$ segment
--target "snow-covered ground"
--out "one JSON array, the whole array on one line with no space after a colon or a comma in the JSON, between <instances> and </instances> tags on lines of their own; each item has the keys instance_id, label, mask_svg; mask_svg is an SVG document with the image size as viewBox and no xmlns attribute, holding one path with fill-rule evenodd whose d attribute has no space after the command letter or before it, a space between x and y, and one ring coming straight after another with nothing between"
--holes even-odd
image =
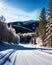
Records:
<instances>
[{"instance_id":1,"label":"snow-covered ground","mask_svg":"<svg viewBox=\"0 0 52 65\"><path fill-rule=\"evenodd\" d=\"M0 44L0 65L52 65L52 48L44 48L37 46L31 45L26 43L24 44L25 43L20 43L17 47L17 45L3 44Z\"/></svg>"}]
</instances>

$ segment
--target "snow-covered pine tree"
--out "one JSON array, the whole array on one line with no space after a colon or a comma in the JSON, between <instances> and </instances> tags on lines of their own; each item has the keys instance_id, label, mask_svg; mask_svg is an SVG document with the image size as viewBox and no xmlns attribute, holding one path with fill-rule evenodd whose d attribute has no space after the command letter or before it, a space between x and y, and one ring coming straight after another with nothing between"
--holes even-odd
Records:
<instances>
[{"instance_id":1,"label":"snow-covered pine tree","mask_svg":"<svg viewBox=\"0 0 52 65\"><path fill-rule=\"evenodd\" d=\"M50 33L49 36L50 34L49 40L50 38L50 44L52 48L52 0L50 0L49 3L49 7L48 16L48 20L49 26L50 30L49 28Z\"/></svg>"}]
</instances>

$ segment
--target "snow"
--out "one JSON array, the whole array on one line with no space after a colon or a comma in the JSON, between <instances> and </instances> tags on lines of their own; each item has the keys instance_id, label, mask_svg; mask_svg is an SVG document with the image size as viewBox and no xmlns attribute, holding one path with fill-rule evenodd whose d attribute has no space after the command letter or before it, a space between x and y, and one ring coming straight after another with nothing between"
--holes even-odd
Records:
<instances>
[{"instance_id":1,"label":"snow","mask_svg":"<svg viewBox=\"0 0 52 65\"><path fill-rule=\"evenodd\" d=\"M36 38L36 42L38 45L42 45L42 41L40 37L38 37Z\"/></svg>"},{"instance_id":2,"label":"snow","mask_svg":"<svg viewBox=\"0 0 52 65\"><path fill-rule=\"evenodd\" d=\"M40 49L38 50L40 51L47 54L52 55L52 48L45 47L41 47L41 46L37 44L38 45L33 45L33 49L34 48Z\"/></svg>"},{"instance_id":3,"label":"snow","mask_svg":"<svg viewBox=\"0 0 52 65\"><path fill-rule=\"evenodd\" d=\"M41 47L34 45L29 44L25 42L21 42L23 43L19 43L19 45L3 44L0 44L0 65L8 65L6 64L11 65L52 65L52 48L47 48ZM24 43L25 43L25 44L24 45Z\"/></svg>"}]
</instances>

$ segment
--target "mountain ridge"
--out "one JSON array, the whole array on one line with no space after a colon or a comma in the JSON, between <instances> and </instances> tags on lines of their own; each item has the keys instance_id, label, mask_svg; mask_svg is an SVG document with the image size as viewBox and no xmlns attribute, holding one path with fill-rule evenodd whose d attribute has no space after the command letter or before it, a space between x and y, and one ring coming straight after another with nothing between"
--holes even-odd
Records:
<instances>
[{"instance_id":1,"label":"mountain ridge","mask_svg":"<svg viewBox=\"0 0 52 65\"><path fill-rule=\"evenodd\" d=\"M32 32L34 32L35 31L37 26L38 26L39 22L38 20L29 20L27 21L22 21L24 22L20 21L12 22L8 23L9 27L11 25L14 29L15 27L16 32L19 33Z\"/></svg>"}]
</instances>

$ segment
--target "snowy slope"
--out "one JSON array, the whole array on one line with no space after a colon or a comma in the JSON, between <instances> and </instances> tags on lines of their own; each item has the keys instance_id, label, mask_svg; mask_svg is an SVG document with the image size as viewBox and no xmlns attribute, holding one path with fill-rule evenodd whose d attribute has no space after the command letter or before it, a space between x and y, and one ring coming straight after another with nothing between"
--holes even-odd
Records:
<instances>
[{"instance_id":1,"label":"snowy slope","mask_svg":"<svg viewBox=\"0 0 52 65\"><path fill-rule=\"evenodd\" d=\"M0 45L0 65L52 65L52 54L44 53L45 50L49 51L48 50L51 50L52 53L52 49L48 49L48 48L47 49L45 48L36 47L26 43L26 44L22 44L20 43L17 47L16 45L10 45L10 44L2 44ZM42 51L43 49L44 51ZM41 51L40 50L41 50Z\"/></svg>"}]
</instances>

